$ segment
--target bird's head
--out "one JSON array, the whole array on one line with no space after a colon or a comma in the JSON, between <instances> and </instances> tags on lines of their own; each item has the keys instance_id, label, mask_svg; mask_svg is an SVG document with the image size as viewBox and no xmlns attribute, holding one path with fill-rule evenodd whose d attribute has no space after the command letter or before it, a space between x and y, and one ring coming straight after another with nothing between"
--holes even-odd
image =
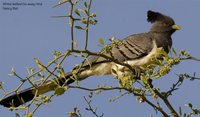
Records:
<instances>
[{"instance_id":1,"label":"bird's head","mask_svg":"<svg viewBox=\"0 0 200 117\"><path fill-rule=\"evenodd\" d=\"M179 26L175 24L174 20L170 17L162 14L158 12L156 12L149 10L147 13L147 21L152 23L153 24L150 30L150 32L165 33L169 33L170 35L174 33L176 30L180 30L180 27Z\"/></svg>"}]
</instances>

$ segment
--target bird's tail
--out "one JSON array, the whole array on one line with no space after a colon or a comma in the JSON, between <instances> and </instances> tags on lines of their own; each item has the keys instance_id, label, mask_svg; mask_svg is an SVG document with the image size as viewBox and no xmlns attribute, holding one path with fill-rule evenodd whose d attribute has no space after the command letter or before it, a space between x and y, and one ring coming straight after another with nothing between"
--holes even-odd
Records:
<instances>
[{"instance_id":1,"label":"bird's tail","mask_svg":"<svg viewBox=\"0 0 200 117\"><path fill-rule=\"evenodd\" d=\"M55 87L56 86L57 86L55 82L56 81L59 85L63 85L64 81L66 84L67 85L72 83L75 81L71 78L70 78L72 75L72 73L70 72L65 75L65 78L56 79L56 78L52 80L48 81L41 85L37 86L37 88L35 87L31 87L27 89L23 90L18 93L11 95L1 100L0 101L0 105L2 105L6 107L17 107L30 101L36 96L36 97L40 95L48 92L52 90L54 90ZM65 82L66 80L67 78L67 82ZM52 88L53 86L54 88Z\"/></svg>"}]
</instances>

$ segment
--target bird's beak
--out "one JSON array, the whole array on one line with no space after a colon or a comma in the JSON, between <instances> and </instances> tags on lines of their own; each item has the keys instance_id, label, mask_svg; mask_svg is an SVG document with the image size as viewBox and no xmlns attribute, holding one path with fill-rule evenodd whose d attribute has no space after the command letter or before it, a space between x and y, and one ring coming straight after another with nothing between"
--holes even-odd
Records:
<instances>
[{"instance_id":1,"label":"bird's beak","mask_svg":"<svg viewBox=\"0 0 200 117\"><path fill-rule=\"evenodd\" d=\"M172 24L172 29L176 30L180 30L181 29L179 25L174 24L173 26Z\"/></svg>"}]
</instances>

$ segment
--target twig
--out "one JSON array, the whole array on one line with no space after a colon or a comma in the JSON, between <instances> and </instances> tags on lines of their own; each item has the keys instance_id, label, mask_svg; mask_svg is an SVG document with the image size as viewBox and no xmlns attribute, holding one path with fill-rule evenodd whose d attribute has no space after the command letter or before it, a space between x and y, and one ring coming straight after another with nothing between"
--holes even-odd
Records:
<instances>
[{"instance_id":1,"label":"twig","mask_svg":"<svg viewBox=\"0 0 200 117\"><path fill-rule=\"evenodd\" d=\"M172 106L167 98L167 96L160 93L157 89L153 89L153 91L154 91L157 96L158 94L158 97L160 97L166 105L170 111L173 116L175 117L179 117L178 113L176 112Z\"/></svg>"},{"instance_id":2,"label":"twig","mask_svg":"<svg viewBox=\"0 0 200 117\"><path fill-rule=\"evenodd\" d=\"M171 93L179 88L176 87L178 87L183 83L184 79L179 75L179 80L174 84L172 86L169 91L166 92L166 96L168 97L168 96L173 94Z\"/></svg>"},{"instance_id":3,"label":"twig","mask_svg":"<svg viewBox=\"0 0 200 117\"><path fill-rule=\"evenodd\" d=\"M164 111L163 110L163 109L157 106L150 101L149 101L145 96L144 101L154 108L155 109L162 113L164 117L171 117Z\"/></svg>"},{"instance_id":4,"label":"twig","mask_svg":"<svg viewBox=\"0 0 200 117\"><path fill-rule=\"evenodd\" d=\"M96 109L94 110L91 105L91 100L89 101L87 100L85 96L84 95L84 100L85 100L89 108L86 108L86 110L90 111L97 117L102 117L98 115L97 116Z\"/></svg>"},{"instance_id":5,"label":"twig","mask_svg":"<svg viewBox=\"0 0 200 117\"><path fill-rule=\"evenodd\" d=\"M191 60L200 61L200 58L195 58L197 57L188 56L190 57L180 58L180 60Z\"/></svg>"},{"instance_id":6,"label":"twig","mask_svg":"<svg viewBox=\"0 0 200 117\"><path fill-rule=\"evenodd\" d=\"M90 10L92 2L92 0L90 0L88 7L87 14L87 19L86 30L85 28L86 32L85 42L85 46L84 49L87 50L88 43L89 31L90 17Z\"/></svg>"},{"instance_id":7,"label":"twig","mask_svg":"<svg viewBox=\"0 0 200 117\"><path fill-rule=\"evenodd\" d=\"M135 95L136 96L143 96L141 94L137 93L134 92L134 89L132 90L122 87L101 87L92 89L78 86L67 86L70 88L75 88L89 91L94 91L103 90L107 91L105 90L125 90Z\"/></svg>"},{"instance_id":8,"label":"twig","mask_svg":"<svg viewBox=\"0 0 200 117\"><path fill-rule=\"evenodd\" d=\"M69 18L70 22L69 20L70 24L70 28L71 27L70 29L71 35L71 50L74 50L74 22L73 13L74 5L72 1L73 0L69 0L71 6L70 9Z\"/></svg>"},{"instance_id":9,"label":"twig","mask_svg":"<svg viewBox=\"0 0 200 117\"><path fill-rule=\"evenodd\" d=\"M196 77L195 74L195 72L193 76L186 74L179 74L182 75L187 78L191 80L200 80L200 78Z\"/></svg>"}]
</instances>

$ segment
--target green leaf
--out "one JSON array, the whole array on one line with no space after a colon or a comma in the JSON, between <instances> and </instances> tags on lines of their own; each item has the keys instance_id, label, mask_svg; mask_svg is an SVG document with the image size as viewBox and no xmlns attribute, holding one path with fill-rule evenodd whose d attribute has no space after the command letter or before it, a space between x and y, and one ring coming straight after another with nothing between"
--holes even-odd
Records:
<instances>
[{"instance_id":1,"label":"green leaf","mask_svg":"<svg viewBox=\"0 0 200 117\"><path fill-rule=\"evenodd\" d=\"M38 66L41 70L46 71L47 69L45 66L38 58L34 58L34 60Z\"/></svg>"},{"instance_id":2,"label":"green leaf","mask_svg":"<svg viewBox=\"0 0 200 117\"><path fill-rule=\"evenodd\" d=\"M85 18L81 18L81 22L85 24L87 24L87 19Z\"/></svg>"},{"instance_id":3,"label":"green leaf","mask_svg":"<svg viewBox=\"0 0 200 117\"><path fill-rule=\"evenodd\" d=\"M58 73L58 77L63 78L65 78L65 74L61 71L57 71Z\"/></svg>"},{"instance_id":4,"label":"green leaf","mask_svg":"<svg viewBox=\"0 0 200 117\"><path fill-rule=\"evenodd\" d=\"M75 9L75 13L79 16L81 16L79 10L77 9Z\"/></svg>"},{"instance_id":5,"label":"green leaf","mask_svg":"<svg viewBox=\"0 0 200 117\"><path fill-rule=\"evenodd\" d=\"M84 6L87 8L88 7L87 2L84 2Z\"/></svg>"},{"instance_id":6,"label":"green leaf","mask_svg":"<svg viewBox=\"0 0 200 117\"><path fill-rule=\"evenodd\" d=\"M57 87L55 90L54 94L57 96L61 95L65 93L66 89L65 87Z\"/></svg>"},{"instance_id":7,"label":"green leaf","mask_svg":"<svg viewBox=\"0 0 200 117\"><path fill-rule=\"evenodd\" d=\"M81 26L75 26L75 28L79 29L84 30Z\"/></svg>"},{"instance_id":8,"label":"green leaf","mask_svg":"<svg viewBox=\"0 0 200 117\"><path fill-rule=\"evenodd\" d=\"M54 51L53 56L54 54L54 58L59 58L57 57L61 56L62 53L58 51Z\"/></svg>"},{"instance_id":9,"label":"green leaf","mask_svg":"<svg viewBox=\"0 0 200 117\"><path fill-rule=\"evenodd\" d=\"M188 107L193 108L193 106L190 102L188 105Z\"/></svg>"},{"instance_id":10,"label":"green leaf","mask_svg":"<svg viewBox=\"0 0 200 117\"><path fill-rule=\"evenodd\" d=\"M119 78L119 86L122 87L123 87L123 83Z\"/></svg>"},{"instance_id":11,"label":"green leaf","mask_svg":"<svg viewBox=\"0 0 200 117\"><path fill-rule=\"evenodd\" d=\"M99 38L99 42L101 45L105 45L104 40L101 38Z\"/></svg>"},{"instance_id":12,"label":"green leaf","mask_svg":"<svg viewBox=\"0 0 200 117\"><path fill-rule=\"evenodd\" d=\"M161 77L158 73L157 75L154 75L153 78L156 79L160 78Z\"/></svg>"},{"instance_id":13,"label":"green leaf","mask_svg":"<svg viewBox=\"0 0 200 117\"><path fill-rule=\"evenodd\" d=\"M0 82L0 90L4 89L3 86L4 82Z\"/></svg>"},{"instance_id":14,"label":"green leaf","mask_svg":"<svg viewBox=\"0 0 200 117\"><path fill-rule=\"evenodd\" d=\"M182 109L183 108L179 107L179 115L182 116Z\"/></svg>"},{"instance_id":15,"label":"green leaf","mask_svg":"<svg viewBox=\"0 0 200 117\"><path fill-rule=\"evenodd\" d=\"M82 9L78 9L80 13L81 11L82 13L87 14L87 11Z\"/></svg>"},{"instance_id":16,"label":"green leaf","mask_svg":"<svg viewBox=\"0 0 200 117\"><path fill-rule=\"evenodd\" d=\"M148 84L148 81L149 77L147 76L141 76L141 80L144 84Z\"/></svg>"},{"instance_id":17,"label":"green leaf","mask_svg":"<svg viewBox=\"0 0 200 117\"><path fill-rule=\"evenodd\" d=\"M69 25L71 28L73 21L70 17L69 19Z\"/></svg>"},{"instance_id":18,"label":"green leaf","mask_svg":"<svg viewBox=\"0 0 200 117\"><path fill-rule=\"evenodd\" d=\"M61 72L64 73L65 73L64 68L61 68Z\"/></svg>"},{"instance_id":19,"label":"green leaf","mask_svg":"<svg viewBox=\"0 0 200 117\"><path fill-rule=\"evenodd\" d=\"M89 24L96 25L97 24L97 20L89 20Z\"/></svg>"},{"instance_id":20,"label":"green leaf","mask_svg":"<svg viewBox=\"0 0 200 117\"><path fill-rule=\"evenodd\" d=\"M21 116L17 113L15 113L15 117L19 117Z\"/></svg>"},{"instance_id":21,"label":"green leaf","mask_svg":"<svg viewBox=\"0 0 200 117\"><path fill-rule=\"evenodd\" d=\"M88 10L84 10L85 14L89 16Z\"/></svg>"},{"instance_id":22,"label":"green leaf","mask_svg":"<svg viewBox=\"0 0 200 117\"><path fill-rule=\"evenodd\" d=\"M96 17L97 16L96 13L92 13L91 15L92 17Z\"/></svg>"},{"instance_id":23,"label":"green leaf","mask_svg":"<svg viewBox=\"0 0 200 117\"><path fill-rule=\"evenodd\" d=\"M75 5L79 2L81 1L79 0L75 0L73 3L73 5Z\"/></svg>"},{"instance_id":24,"label":"green leaf","mask_svg":"<svg viewBox=\"0 0 200 117\"><path fill-rule=\"evenodd\" d=\"M27 115L26 113L26 117L33 117L33 114L32 113L28 113Z\"/></svg>"},{"instance_id":25,"label":"green leaf","mask_svg":"<svg viewBox=\"0 0 200 117\"><path fill-rule=\"evenodd\" d=\"M175 56L177 56L177 54L174 48L171 49Z\"/></svg>"}]
</instances>

